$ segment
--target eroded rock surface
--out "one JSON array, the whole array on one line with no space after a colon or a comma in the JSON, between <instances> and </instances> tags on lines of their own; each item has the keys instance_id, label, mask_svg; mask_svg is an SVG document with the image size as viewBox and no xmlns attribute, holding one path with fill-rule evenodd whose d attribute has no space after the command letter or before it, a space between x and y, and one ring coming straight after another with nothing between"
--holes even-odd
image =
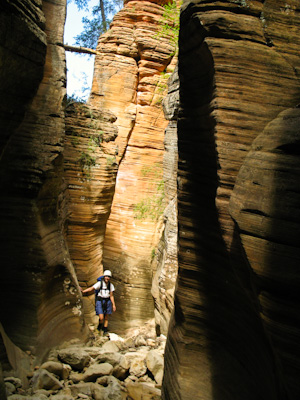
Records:
<instances>
[{"instance_id":1,"label":"eroded rock surface","mask_svg":"<svg viewBox=\"0 0 300 400\"><path fill-rule=\"evenodd\" d=\"M151 266L151 258L159 241L164 206L163 169L164 133L167 123L163 113L161 103L167 91L167 81L174 66L172 61L176 47L168 38L159 33L164 22L162 1L127 1L125 6L114 18L109 31L100 37L97 50L93 83L89 104L108 109L117 117L118 135L116 142L118 149L117 159L119 166L114 197L110 216L108 220L105 235L103 262L104 266L110 268L118 281L116 296L118 307L118 317L111 321L113 328L123 330L153 316L153 302L151 294L151 288L154 271Z\"/></svg>"},{"instance_id":2,"label":"eroded rock surface","mask_svg":"<svg viewBox=\"0 0 300 400\"><path fill-rule=\"evenodd\" d=\"M6 370L12 369L25 380L24 370L33 368L33 350L40 359L49 348L74 336L84 340L87 335L77 283L76 272L82 285L90 285L102 269L101 260L118 277L117 294L118 315L115 326L120 330L143 321L153 314L153 304L150 292L153 275L157 271L152 291L156 301L157 326L164 333L173 304L174 266L176 262L176 171L175 108L167 106L165 119L160 104L166 91L166 81L174 67L174 47L168 39L157 36L163 15L162 2L129 1L115 19L110 30L99 41L92 95L86 108L75 105L68 109L66 130L64 117L65 73L64 51L61 46L66 1L4 1L0 5L1 99L1 261L3 265L1 284L1 359ZM299 348L298 297L299 231L298 211L299 195L299 110L293 107L299 103L299 6L294 0L238 1L185 1L182 14L179 67L180 98L178 128L178 199L179 275L166 353L163 392L164 399L281 400L299 399ZM10 377L4 382L11 395L43 399L48 398L107 397L122 398L123 381L129 396L157 398L162 377L161 353L150 360L148 354L156 338L140 337L130 344L107 342L100 350L91 345L89 356L93 363L106 364L108 376L101 376L103 371L71 370L55 364L44 364L35 388L26 395L26 385ZM164 200L169 202L164 225L161 205ZM85 312L90 318L94 307L86 302ZM112 211L106 227L116 181L116 188ZM165 235L158 247L160 254L154 251L163 231ZM166 119L171 121L163 144ZM63 390L60 379L71 379ZM165 179L165 199L160 194ZM138 351L128 350L131 346L140 347ZM114 126L117 117L118 137Z\"/></svg>"},{"instance_id":3,"label":"eroded rock surface","mask_svg":"<svg viewBox=\"0 0 300 400\"><path fill-rule=\"evenodd\" d=\"M168 93L163 102L164 114L169 123L165 131L164 147L165 146L163 165L164 171L164 187L166 202L166 207L163 214L164 220L161 237L153 258L154 269L156 270L153 280L151 292L155 303L155 315L158 333L167 334L170 317L173 308L174 300L174 292L178 269L177 252L177 237L178 233L177 224L177 166L178 160L177 137L177 122L179 103L179 82L178 71L177 67L168 81Z\"/></svg>"},{"instance_id":4,"label":"eroded rock surface","mask_svg":"<svg viewBox=\"0 0 300 400\"><path fill-rule=\"evenodd\" d=\"M178 126L178 191L179 269L174 312L170 325L165 357L165 371L163 389L163 399L282 399L299 397L294 377L299 373L299 366L285 346L288 341L283 341L283 335L293 331L295 338L299 337L297 318L291 317L288 324L283 322L284 308L298 309L298 297L286 295L293 272L279 283L275 278L278 269L267 256L273 247L282 249L280 243L275 245L269 231L264 233L265 247L260 238L268 217L260 213L271 208L277 216L271 229L274 236L277 231L284 232L290 218L293 231L299 236L297 213L292 217L272 205L273 199L259 191L264 189L253 174L257 173L262 181L281 174L268 151L252 153L244 168L231 204L238 227L229 214L229 202L238 174L253 141L280 112L299 103L299 58L295 53L295 45L299 47L299 6L295 2L255 1L199 1L195 3L185 2L182 10L179 52L180 104ZM286 259L290 272L299 256L299 249L294 245L293 235L285 235L285 244L291 247L291 256ZM285 154L289 159L286 172L296 193L295 156ZM298 196L284 192L288 203ZM293 294L297 283L296 278L289 288ZM297 355L293 339L289 343ZM268 286L260 294L261 284ZM284 129L290 130L290 121ZM257 171L259 159L261 169ZM247 202L252 203L248 210Z\"/></svg>"},{"instance_id":5,"label":"eroded rock surface","mask_svg":"<svg viewBox=\"0 0 300 400\"><path fill-rule=\"evenodd\" d=\"M106 224L110 211L115 188L117 169L117 163L116 159L117 147L115 143L118 133L118 129L115 122L116 118L111 112L93 108L85 104L71 103L66 108L66 134L64 144L65 148L64 155L64 175L67 187L66 194L66 200L67 216L65 224L65 233L70 255L75 267L77 277L83 287L88 287L95 283L101 271L104 237ZM90 323L95 322L94 296L83 299L86 319Z\"/></svg>"},{"instance_id":6,"label":"eroded rock surface","mask_svg":"<svg viewBox=\"0 0 300 400\"><path fill-rule=\"evenodd\" d=\"M17 348L8 350L12 354L5 354L9 364L14 368L9 359L19 351L29 350L42 357L52 345L75 336L85 338L87 331L79 312L80 299L76 290L77 280L68 252L63 233L63 226L65 217L63 171L63 137L65 130L63 101L65 94L65 50L57 43L62 43L65 14L65 1L31 1L1 1L1 58L3 62L1 70L1 205L1 265L5 266L2 272L1 287L1 320L4 332ZM18 358L14 363L18 366Z\"/></svg>"},{"instance_id":7,"label":"eroded rock surface","mask_svg":"<svg viewBox=\"0 0 300 400\"><path fill-rule=\"evenodd\" d=\"M300 221L299 217L300 183L299 175L300 171L299 149L300 121L300 108L293 108L280 113L264 130L254 141L250 150L239 172L230 203L230 212L236 222L242 246L252 270L256 278L256 285L262 319L266 327L279 360L286 385L295 399L299 396L298 377L300 368L298 342L300 333L298 315L297 311L300 307L299 296L299 273L298 268L300 256L299 241Z\"/></svg>"}]
</instances>

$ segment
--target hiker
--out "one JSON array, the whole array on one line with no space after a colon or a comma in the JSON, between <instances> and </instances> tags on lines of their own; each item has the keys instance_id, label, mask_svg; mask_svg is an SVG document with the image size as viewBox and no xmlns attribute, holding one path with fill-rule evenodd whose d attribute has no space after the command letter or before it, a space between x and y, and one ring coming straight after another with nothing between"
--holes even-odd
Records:
<instances>
[{"instance_id":1,"label":"hiker","mask_svg":"<svg viewBox=\"0 0 300 400\"><path fill-rule=\"evenodd\" d=\"M92 286L84 290L81 290L83 294L89 294L96 293L95 305L96 313L99 317L99 324L97 329L99 330L103 329L103 332L106 336L108 329L108 318L116 309L113 292L114 292L115 288L113 284L110 281L112 274L110 270L105 270L102 277L98 278L98 281Z\"/></svg>"}]
</instances>

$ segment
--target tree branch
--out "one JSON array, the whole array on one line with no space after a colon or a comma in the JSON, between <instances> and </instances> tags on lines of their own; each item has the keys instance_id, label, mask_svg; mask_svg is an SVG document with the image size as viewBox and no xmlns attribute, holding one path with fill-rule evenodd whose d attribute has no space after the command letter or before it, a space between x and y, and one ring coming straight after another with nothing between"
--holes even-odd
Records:
<instances>
[{"instance_id":1,"label":"tree branch","mask_svg":"<svg viewBox=\"0 0 300 400\"><path fill-rule=\"evenodd\" d=\"M69 45L63 44L63 46L65 49L67 51L80 53L95 54L96 54L96 51L93 49L82 47L71 46Z\"/></svg>"}]
</instances>

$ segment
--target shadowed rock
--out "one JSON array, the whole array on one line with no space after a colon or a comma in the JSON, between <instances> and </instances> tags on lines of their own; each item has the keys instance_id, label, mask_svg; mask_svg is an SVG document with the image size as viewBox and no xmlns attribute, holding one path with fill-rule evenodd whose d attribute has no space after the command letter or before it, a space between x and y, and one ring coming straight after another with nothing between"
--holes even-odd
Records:
<instances>
[{"instance_id":1,"label":"shadowed rock","mask_svg":"<svg viewBox=\"0 0 300 400\"><path fill-rule=\"evenodd\" d=\"M270 310L278 302L268 296L259 295L259 282L249 267L251 261L240 246L240 240L229 212L229 202L235 182L253 141L280 112L298 103L300 88L298 74L300 61L295 52L295 43L299 44L299 14L296 7L286 8L276 2L221 2L199 1L195 3L185 2L182 10L179 46L179 62L180 98L178 125L178 199L179 273L175 295L175 305L169 329L165 358L163 396L164 400L203 399L277 399L298 398L299 394L292 378L299 370L289 354L284 356L285 374L280 360L279 343L284 347L274 328L280 324L281 316L268 313L268 324L261 315L261 310ZM252 206L241 207L241 198L237 196L243 193L245 202L252 197L249 187L251 172L249 172L249 181L245 188L240 178L232 203L235 217L241 226L240 236L243 244L250 222L253 229L261 230L263 222L269 218L264 209ZM253 258L262 260L260 241L248 235L247 248ZM289 225L286 214L272 229L273 234ZM268 179L270 164L260 171L260 179ZM285 235L286 243L293 247L293 235ZM263 199L267 208L273 208L271 197ZM255 268L272 271L271 264L264 268L258 261ZM294 317L289 319L295 333L297 323ZM283 278L277 289L281 292L287 279ZM278 152L290 151L291 147L284 145ZM290 305L297 307L297 298L292 298ZM294 171L287 173L294 183ZM295 212L291 226L295 224L298 216ZM253 192L253 201L259 200L257 193ZM291 341L292 351L298 352ZM262 186L256 185L256 191L260 190ZM292 284L289 289L294 292Z\"/></svg>"}]
</instances>

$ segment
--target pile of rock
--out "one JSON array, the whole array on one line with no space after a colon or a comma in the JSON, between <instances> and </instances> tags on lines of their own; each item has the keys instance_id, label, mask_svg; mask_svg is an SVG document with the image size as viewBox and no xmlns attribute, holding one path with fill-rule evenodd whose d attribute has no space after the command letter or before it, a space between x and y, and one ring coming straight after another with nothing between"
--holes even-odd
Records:
<instances>
[{"instance_id":1,"label":"pile of rock","mask_svg":"<svg viewBox=\"0 0 300 400\"><path fill-rule=\"evenodd\" d=\"M19 379L11 377L5 378L8 400L46 400L50 399L57 400L93 399L98 400L139 400L143 399L152 400L157 400L161 398L161 387L163 375L163 358L166 338L162 335L158 337L148 337L143 333L135 337L123 338L111 333L108 337L95 336L86 346L74 341L66 347L52 351L47 361L35 370L31 379L29 389L24 389Z\"/></svg>"}]
</instances>

